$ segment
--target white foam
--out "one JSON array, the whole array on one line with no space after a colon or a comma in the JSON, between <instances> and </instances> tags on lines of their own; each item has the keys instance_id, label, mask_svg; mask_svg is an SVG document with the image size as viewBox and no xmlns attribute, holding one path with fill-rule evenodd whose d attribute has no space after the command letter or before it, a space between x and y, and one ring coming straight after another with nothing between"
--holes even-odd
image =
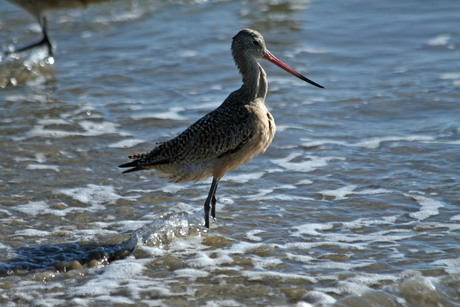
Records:
<instances>
[{"instance_id":1,"label":"white foam","mask_svg":"<svg viewBox=\"0 0 460 307\"><path fill-rule=\"evenodd\" d=\"M315 278L308 276L299 274L289 273L285 273L274 271L262 271L264 272L256 271L245 271L241 274L246 277L251 281L265 281L268 279L275 279L279 280L283 282L286 282L292 279L301 280L303 280L309 283L314 283L317 281Z\"/></svg>"},{"instance_id":2,"label":"white foam","mask_svg":"<svg viewBox=\"0 0 460 307\"><path fill-rule=\"evenodd\" d=\"M342 224L344 228L349 230L360 229L364 227L370 226L373 225L373 226L378 225L390 225L395 222L396 218L396 216L380 216L382 217L372 218L358 218L358 219L347 222L343 222Z\"/></svg>"},{"instance_id":3,"label":"white foam","mask_svg":"<svg viewBox=\"0 0 460 307\"><path fill-rule=\"evenodd\" d=\"M190 58L192 57L196 57L198 53L196 51L192 50L182 50L180 53L180 57Z\"/></svg>"},{"instance_id":4,"label":"white foam","mask_svg":"<svg viewBox=\"0 0 460 307\"><path fill-rule=\"evenodd\" d=\"M105 208L102 204L114 204L119 199L125 198L117 194L113 186L102 186L91 184L89 184L85 187L81 187L66 189L61 189L52 193L58 194L62 194L70 197L82 203L87 204L92 206L85 210L104 210ZM134 196L129 198L135 198Z\"/></svg>"},{"instance_id":5,"label":"white foam","mask_svg":"<svg viewBox=\"0 0 460 307\"><path fill-rule=\"evenodd\" d=\"M455 87L460 87L460 73L453 72L451 73L445 73L440 75L439 78L442 80L452 80L452 85Z\"/></svg>"},{"instance_id":6,"label":"white foam","mask_svg":"<svg viewBox=\"0 0 460 307\"><path fill-rule=\"evenodd\" d=\"M93 121L85 120L83 121L79 121L79 125L86 131L85 135L88 136L96 136L105 134L118 133L117 127L119 127L119 125L118 124L106 121Z\"/></svg>"},{"instance_id":7,"label":"white foam","mask_svg":"<svg viewBox=\"0 0 460 307\"><path fill-rule=\"evenodd\" d=\"M151 220L123 220L121 221L117 221L115 225L119 226L119 231L122 232L129 232L134 231L143 227L151 223ZM97 225L99 229L100 228L109 228L114 225L111 223L102 223L102 221L99 225L99 223L94 223L91 225ZM102 225L107 224L104 226Z\"/></svg>"},{"instance_id":8,"label":"white foam","mask_svg":"<svg viewBox=\"0 0 460 307\"><path fill-rule=\"evenodd\" d=\"M327 294L320 291L314 291L309 291L306 295L306 297L310 300L311 300L314 305L312 306L331 306L338 301L333 297Z\"/></svg>"},{"instance_id":9,"label":"white foam","mask_svg":"<svg viewBox=\"0 0 460 307\"><path fill-rule=\"evenodd\" d=\"M412 238L413 234L409 231L402 229L396 229L392 230L380 231L374 233L362 234L355 233L344 236L343 234L337 233L332 233L323 235L328 241L340 243L344 242L352 244L357 244L361 246L364 244L375 243L380 242L385 243L401 241L407 239ZM366 225L373 225L373 223L370 223Z\"/></svg>"},{"instance_id":10,"label":"white foam","mask_svg":"<svg viewBox=\"0 0 460 307\"><path fill-rule=\"evenodd\" d=\"M229 175L225 176L225 181L228 181L240 183L246 183L250 181L251 180L256 180L260 178L264 175L264 172L252 172L248 173L235 175Z\"/></svg>"},{"instance_id":11,"label":"white foam","mask_svg":"<svg viewBox=\"0 0 460 307\"><path fill-rule=\"evenodd\" d=\"M33 127L28 133L27 132L25 138L41 137L52 138L59 138L71 136L81 135L84 133L76 132L66 131L54 129L48 129L43 126L38 125L38 126ZM17 138L18 140L22 140L24 138Z\"/></svg>"},{"instance_id":12,"label":"white foam","mask_svg":"<svg viewBox=\"0 0 460 307\"><path fill-rule=\"evenodd\" d=\"M263 257L255 255L251 255L251 261L252 261L254 265L254 269L259 270L269 270L275 267L280 265L284 262L282 260L276 257L271 257L265 256Z\"/></svg>"},{"instance_id":13,"label":"white foam","mask_svg":"<svg viewBox=\"0 0 460 307\"><path fill-rule=\"evenodd\" d=\"M303 201L309 201L313 200L313 198L302 196L296 196L290 195L283 193L270 193L262 196L261 194L246 196L243 198L250 200L254 200L265 201L270 200L283 201L281 202L294 200Z\"/></svg>"},{"instance_id":14,"label":"white foam","mask_svg":"<svg viewBox=\"0 0 460 307\"><path fill-rule=\"evenodd\" d=\"M146 14L146 9L138 9L137 7L133 7L132 9L126 10L121 11L116 14L98 15L93 18L92 22L101 24L105 25L109 25L127 22L140 19ZM91 30L87 36L94 33ZM67 17L66 15L62 17Z\"/></svg>"},{"instance_id":15,"label":"white foam","mask_svg":"<svg viewBox=\"0 0 460 307\"><path fill-rule=\"evenodd\" d=\"M286 130L293 129L303 130L305 128L299 125L297 125L299 126L291 124L289 125L285 125L279 124L281 125L277 125L276 128L277 133L282 132Z\"/></svg>"},{"instance_id":16,"label":"white foam","mask_svg":"<svg viewBox=\"0 0 460 307\"><path fill-rule=\"evenodd\" d=\"M417 135L413 135L411 136L391 136L383 137L368 139L368 140L352 144L351 145L353 146L366 148L373 149L380 147L383 142L396 142L405 141L409 142L422 141L430 141L434 140L434 138L430 136Z\"/></svg>"},{"instance_id":17,"label":"white foam","mask_svg":"<svg viewBox=\"0 0 460 307\"><path fill-rule=\"evenodd\" d=\"M322 146L330 144L334 145L338 145L358 147L373 149L380 147L382 143L387 142L401 142L405 141L410 142L414 142L418 141L425 142L429 142L434 140L433 136L415 135L410 135L408 136L389 136L372 138L359 142L355 143L351 143L343 141L324 139L315 140L303 138L304 143L302 143L303 146L310 147ZM447 77L456 77L456 75L449 76Z\"/></svg>"},{"instance_id":18,"label":"white foam","mask_svg":"<svg viewBox=\"0 0 460 307\"><path fill-rule=\"evenodd\" d=\"M417 195L412 195L404 194L414 199L420 206L421 207L419 211L410 213L409 216L415 219L419 220L423 220L428 218L431 216L438 215L439 213L438 208L444 207L443 203L439 201L425 197Z\"/></svg>"},{"instance_id":19,"label":"white foam","mask_svg":"<svg viewBox=\"0 0 460 307\"><path fill-rule=\"evenodd\" d=\"M55 125L67 125L71 124L68 120L60 118L43 118L45 119L40 119L38 122L39 124L44 126Z\"/></svg>"},{"instance_id":20,"label":"white foam","mask_svg":"<svg viewBox=\"0 0 460 307\"><path fill-rule=\"evenodd\" d=\"M262 238L255 235L259 233L266 232L262 230L253 229L253 230L248 231L245 235L246 238L252 241L254 241L258 242L262 241Z\"/></svg>"},{"instance_id":21,"label":"white foam","mask_svg":"<svg viewBox=\"0 0 460 307\"><path fill-rule=\"evenodd\" d=\"M187 188L187 186L185 186L182 184L176 184L172 183L170 184L166 184L166 185L161 187L161 191L162 191L166 193L170 193L174 194L180 191L188 189Z\"/></svg>"},{"instance_id":22,"label":"white foam","mask_svg":"<svg viewBox=\"0 0 460 307\"><path fill-rule=\"evenodd\" d=\"M460 80L460 73L456 72L452 72L448 73L444 73L440 74L439 78L443 80Z\"/></svg>"},{"instance_id":23,"label":"white foam","mask_svg":"<svg viewBox=\"0 0 460 307\"><path fill-rule=\"evenodd\" d=\"M118 142L108 145L108 147L113 148L129 148L133 147L137 145L145 142L145 140L133 138L133 139L122 140Z\"/></svg>"},{"instance_id":24,"label":"white foam","mask_svg":"<svg viewBox=\"0 0 460 307\"><path fill-rule=\"evenodd\" d=\"M300 172L310 172L327 165L329 161L334 160L345 160L344 158L338 157L324 157L308 156L304 156L299 153L291 153L288 157L284 158L276 159L272 159L271 161L276 164L288 170ZM291 161L301 156L309 160L306 161L292 162Z\"/></svg>"},{"instance_id":25,"label":"white foam","mask_svg":"<svg viewBox=\"0 0 460 307\"><path fill-rule=\"evenodd\" d=\"M455 215L451 217L450 220L455 221L460 221L460 215Z\"/></svg>"},{"instance_id":26,"label":"white foam","mask_svg":"<svg viewBox=\"0 0 460 307\"><path fill-rule=\"evenodd\" d=\"M331 236L331 238L325 241L309 242L300 242L286 243L283 247L288 249L292 248L295 249L310 250L316 247L329 246L336 246L340 248L347 249L351 249L364 250L367 248L367 244L359 241L358 239L355 240L359 243L348 243L340 242L341 238L346 237L342 235L337 235L335 238Z\"/></svg>"},{"instance_id":27,"label":"white foam","mask_svg":"<svg viewBox=\"0 0 460 307\"><path fill-rule=\"evenodd\" d=\"M206 302L205 307L218 307L222 306L229 307L238 307L242 304L234 300L228 299L220 299L222 300L208 301Z\"/></svg>"},{"instance_id":28,"label":"white foam","mask_svg":"<svg viewBox=\"0 0 460 307\"><path fill-rule=\"evenodd\" d=\"M297 185L309 185L313 183L313 181L308 179L304 179L300 180L300 181L295 184Z\"/></svg>"},{"instance_id":29,"label":"white foam","mask_svg":"<svg viewBox=\"0 0 460 307\"><path fill-rule=\"evenodd\" d=\"M301 146L310 147L318 147L329 144L344 145L348 145L346 142L342 141L338 141L327 139L318 139L314 140L302 138L301 140L305 142L301 144L303 145Z\"/></svg>"},{"instance_id":30,"label":"white foam","mask_svg":"<svg viewBox=\"0 0 460 307\"><path fill-rule=\"evenodd\" d=\"M36 152L35 154L35 158L36 162L40 163L44 163L46 160L45 154L41 152Z\"/></svg>"},{"instance_id":31,"label":"white foam","mask_svg":"<svg viewBox=\"0 0 460 307\"><path fill-rule=\"evenodd\" d=\"M201 207L197 207L197 205L192 203L179 202L174 205L170 208L175 212L197 212L201 212ZM220 205L224 204L223 203L221 199L220 200Z\"/></svg>"},{"instance_id":32,"label":"white foam","mask_svg":"<svg viewBox=\"0 0 460 307\"><path fill-rule=\"evenodd\" d=\"M350 186L346 186L335 190L323 190L319 192L325 196L329 196L334 197L335 200L343 200L349 198L346 196L352 194L361 195L367 195L380 194L391 193L391 191L386 189L365 189L360 191L356 191L354 190L358 187L357 186L351 185Z\"/></svg>"},{"instance_id":33,"label":"white foam","mask_svg":"<svg viewBox=\"0 0 460 307\"><path fill-rule=\"evenodd\" d=\"M169 231L168 236L169 234L169 247L171 251L175 251L180 252L190 250L196 251L197 250L201 250L205 248L203 244L202 245L203 237L201 236L196 236L178 237L178 235ZM190 226L188 220L183 218L170 221L172 220L167 221L171 223L177 228L181 228L179 234L185 235L189 232Z\"/></svg>"},{"instance_id":34,"label":"white foam","mask_svg":"<svg viewBox=\"0 0 460 307\"><path fill-rule=\"evenodd\" d=\"M429 38L428 45L433 46L442 46L447 45L451 38L451 35L447 34L442 34L430 39Z\"/></svg>"},{"instance_id":35,"label":"white foam","mask_svg":"<svg viewBox=\"0 0 460 307\"><path fill-rule=\"evenodd\" d=\"M149 246L145 245L137 244L136 249L145 252L153 258L159 257L163 257L168 254L168 251L165 249L160 247L154 246ZM136 240L137 242L137 237Z\"/></svg>"},{"instance_id":36,"label":"white foam","mask_svg":"<svg viewBox=\"0 0 460 307\"><path fill-rule=\"evenodd\" d=\"M144 112L141 114L131 116L132 119L137 120L149 119L151 118L167 120L176 120L181 121L186 120L189 118L178 113L184 111L184 108L180 107L172 107L167 111L163 112L149 113Z\"/></svg>"},{"instance_id":37,"label":"white foam","mask_svg":"<svg viewBox=\"0 0 460 307\"><path fill-rule=\"evenodd\" d=\"M314 268L318 270L326 270L330 271L332 270L336 272L339 271L352 271L355 269L369 266L375 264L375 260L358 260L360 261L342 262L331 261L325 262L314 262L308 265L309 268ZM324 257L327 254L323 254ZM331 255L336 255L334 254L328 254Z\"/></svg>"},{"instance_id":38,"label":"white foam","mask_svg":"<svg viewBox=\"0 0 460 307\"><path fill-rule=\"evenodd\" d=\"M174 274L178 277L186 277L192 280L196 280L197 278L201 278L209 276L209 273L203 270L200 270L191 268L187 268L185 269L179 269L174 271Z\"/></svg>"},{"instance_id":39,"label":"white foam","mask_svg":"<svg viewBox=\"0 0 460 307\"><path fill-rule=\"evenodd\" d=\"M39 237L43 237L51 235L49 231L45 231L34 229L30 229L30 228L28 229L24 229L16 231L15 234L17 236L22 236Z\"/></svg>"},{"instance_id":40,"label":"white foam","mask_svg":"<svg viewBox=\"0 0 460 307\"><path fill-rule=\"evenodd\" d=\"M229 250L229 253L234 254L244 254L248 252L252 251L262 246L264 246L264 244L260 243L252 243L242 241L232 245Z\"/></svg>"},{"instance_id":41,"label":"white foam","mask_svg":"<svg viewBox=\"0 0 460 307\"><path fill-rule=\"evenodd\" d=\"M39 201L35 202L30 202L24 205L19 205L15 207L15 209L28 215L32 215L33 216L41 213L46 211L48 208L48 206L45 201Z\"/></svg>"},{"instance_id":42,"label":"white foam","mask_svg":"<svg viewBox=\"0 0 460 307\"><path fill-rule=\"evenodd\" d=\"M4 209L0 208L0 213L5 215L10 216L12 215L11 212L6 209ZM4 182L2 181L0 180L0 182ZM1 241L0 243L1 245Z\"/></svg>"},{"instance_id":43,"label":"white foam","mask_svg":"<svg viewBox=\"0 0 460 307\"><path fill-rule=\"evenodd\" d=\"M394 274L387 274L367 273L362 273L364 274L357 275L351 278L350 280L359 284L367 285L368 286L372 286L381 284L383 282L392 282L396 281L400 278Z\"/></svg>"},{"instance_id":44,"label":"white foam","mask_svg":"<svg viewBox=\"0 0 460 307\"><path fill-rule=\"evenodd\" d=\"M295 57L298 55L302 53L311 54L321 54L328 53L328 51L324 49L315 48L309 47L296 47L289 51L284 52L285 56L290 58Z\"/></svg>"},{"instance_id":45,"label":"white foam","mask_svg":"<svg viewBox=\"0 0 460 307\"><path fill-rule=\"evenodd\" d=\"M26 169L33 170L52 170L58 172L59 172L59 167L55 165L36 164L28 164L26 168Z\"/></svg>"},{"instance_id":46,"label":"white foam","mask_svg":"<svg viewBox=\"0 0 460 307\"><path fill-rule=\"evenodd\" d=\"M277 189L296 189L298 188L294 185L288 184L282 184L284 185L279 185L278 184Z\"/></svg>"},{"instance_id":47,"label":"white foam","mask_svg":"<svg viewBox=\"0 0 460 307\"><path fill-rule=\"evenodd\" d=\"M129 257L126 261L120 262L114 262L109 266L106 267L102 276L102 277L110 279L117 279L121 280L126 279L130 279L130 278L140 274L144 271L145 267L133 257Z\"/></svg>"},{"instance_id":48,"label":"white foam","mask_svg":"<svg viewBox=\"0 0 460 307\"><path fill-rule=\"evenodd\" d=\"M291 236L301 237L303 235L314 236L318 236L322 234L317 230L323 230L332 229L334 225L330 224L308 223L310 224L305 224L298 226L292 227L299 230L291 234Z\"/></svg>"},{"instance_id":49,"label":"white foam","mask_svg":"<svg viewBox=\"0 0 460 307\"><path fill-rule=\"evenodd\" d=\"M259 189L258 193L257 194L249 195L247 197L248 199L253 200L257 200L261 199L269 194L273 192L273 189L266 188L264 189Z\"/></svg>"},{"instance_id":50,"label":"white foam","mask_svg":"<svg viewBox=\"0 0 460 307\"><path fill-rule=\"evenodd\" d=\"M316 258L310 256L302 255L298 255L290 253L286 253L286 255L287 259L288 259L301 262L308 264L311 264Z\"/></svg>"},{"instance_id":51,"label":"white foam","mask_svg":"<svg viewBox=\"0 0 460 307\"><path fill-rule=\"evenodd\" d=\"M50 209L48 204L44 201L31 201L26 204L22 205L16 205L15 210L22 212L30 216L33 216L46 214L50 214L58 216L65 216L68 212L70 210L64 209L65 210Z\"/></svg>"},{"instance_id":52,"label":"white foam","mask_svg":"<svg viewBox=\"0 0 460 307\"><path fill-rule=\"evenodd\" d=\"M329 196L334 197L335 200L343 200L348 198L346 196L353 193L354 189L356 189L356 186L352 185L349 186L347 186L333 190L323 190L318 193L320 193L325 196Z\"/></svg>"},{"instance_id":53,"label":"white foam","mask_svg":"<svg viewBox=\"0 0 460 307\"><path fill-rule=\"evenodd\" d=\"M211 110L216 108L222 103L219 101L208 101L210 102L195 104L187 106L187 109L192 110ZM220 90L222 87L218 85L212 87L215 89Z\"/></svg>"},{"instance_id":54,"label":"white foam","mask_svg":"<svg viewBox=\"0 0 460 307\"><path fill-rule=\"evenodd\" d=\"M18 140L22 140L25 138L39 137L52 138L60 138L72 136L97 136L105 134L117 134L123 136L129 136L129 134L124 133L120 133L117 128L120 125L105 121L99 122L95 122L87 120L81 121L78 123L84 131L75 131L75 129L67 130L52 129L47 127L48 125L47 120L41 120L37 125L33 127L30 131L26 133L25 137L20 137L14 138Z\"/></svg>"},{"instance_id":55,"label":"white foam","mask_svg":"<svg viewBox=\"0 0 460 307\"><path fill-rule=\"evenodd\" d=\"M450 274L460 274L460 258L452 258L448 259L444 259L436 260L432 263L437 266L439 265L445 267L445 271Z\"/></svg>"},{"instance_id":56,"label":"white foam","mask_svg":"<svg viewBox=\"0 0 460 307\"><path fill-rule=\"evenodd\" d=\"M135 259L131 256L121 260L112 262L109 266L94 269L102 272L86 283L82 285L72 288L72 294L76 296L87 297L93 297L97 296L99 300L103 300L105 297L108 301L112 301L113 297L110 293L114 289L119 289L122 285L130 294L127 296L134 299L139 298L138 291L142 288L155 284L155 281L149 281L148 278L141 274L145 271L145 265L150 259ZM116 298L126 300L127 298L119 296Z\"/></svg>"},{"instance_id":57,"label":"white foam","mask_svg":"<svg viewBox=\"0 0 460 307\"><path fill-rule=\"evenodd\" d=\"M215 268L217 268L221 265L227 263L232 263L233 259L225 253L221 252L217 251L219 252L212 252L212 257L210 257L208 252L198 252L196 257L195 258L188 261L189 264L194 267L206 268L208 270Z\"/></svg>"},{"instance_id":58,"label":"white foam","mask_svg":"<svg viewBox=\"0 0 460 307\"><path fill-rule=\"evenodd\" d=\"M353 192L354 194L363 195L383 194L392 193L392 191L385 189L379 188L381 189L366 189L359 191L355 191Z\"/></svg>"}]
</instances>

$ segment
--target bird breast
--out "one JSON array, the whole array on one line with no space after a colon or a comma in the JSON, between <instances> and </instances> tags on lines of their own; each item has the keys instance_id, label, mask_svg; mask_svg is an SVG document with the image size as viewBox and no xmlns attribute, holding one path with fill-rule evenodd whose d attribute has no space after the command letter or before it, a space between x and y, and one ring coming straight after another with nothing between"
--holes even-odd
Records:
<instances>
[{"instance_id":1,"label":"bird breast","mask_svg":"<svg viewBox=\"0 0 460 307\"><path fill-rule=\"evenodd\" d=\"M247 106L248 109L252 111L252 112L256 118L254 122L254 135L252 140L252 144L247 145L253 145L252 151L255 153L251 158L265 151L271 143L273 139L274 135L276 131L276 127L275 122L273 117L262 102L262 103Z\"/></svg>"},{"instance_id":2,"label":"bird breast","mask_svg":"<svg viewBox=\"0 0 460 307\"><path fill-rule=\"evenodd\" d=\"M263 103L246 105L246 107L253 118L251 130L252 132L251 137L246 144L237 151L229 155L216 160L213 166L213 176L217 178L222 177L225 173L234 169L248 162L256 156L266 151L266 150L272 141L276 130L276 126L273 118Z\"/></svg>"}]
</instances>

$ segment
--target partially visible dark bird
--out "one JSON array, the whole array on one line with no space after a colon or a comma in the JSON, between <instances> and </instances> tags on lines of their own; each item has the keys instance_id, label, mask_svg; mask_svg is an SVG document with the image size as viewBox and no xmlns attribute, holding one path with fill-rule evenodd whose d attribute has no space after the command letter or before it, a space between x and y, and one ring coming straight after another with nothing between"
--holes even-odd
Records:
<instances>
[{"instance_id":1,"label":"partially visible dark bird","mask_svg":"<svg viewBox=\"0 0 460 307\"><path fill-rule=\"evenodd\" d=\"M47 47L49 56L53 56L53 46L49 38L47 30L47 19L45 15L49 11L59 9L66 9L82 7L87 7L89 4L107 1L108 0L7 0L21 7L28 11L39 23L42 31L42 39L38 41L12 51L4 52L7 54L22 52L33 48L44 45Z\"/></svg>"}]
</instances>

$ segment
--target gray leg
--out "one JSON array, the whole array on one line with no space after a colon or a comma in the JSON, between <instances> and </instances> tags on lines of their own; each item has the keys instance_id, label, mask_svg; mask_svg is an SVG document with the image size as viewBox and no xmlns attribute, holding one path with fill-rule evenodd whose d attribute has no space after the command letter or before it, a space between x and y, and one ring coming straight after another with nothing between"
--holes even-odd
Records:
<instances>
[{"instance_id":1,"label":"gray leg","mask_svg":"<svg viewBox=\"0 0 460 307\"><path fill-rule=\"evenodd\" d=\"M215 201L216 203L215 195L218 183L218 179L214 178L213 179L209 193L204 205L205 219L205 227L209 228L209 217L210 205L212 205L212 211L211 213L214 218L215 216Z\"/></svg>"},{"instance_id":2,"label":"gray leg","mask_svg":"<svg viewBox=\"0 0 460 307\"><path fill-rule=\"evenodd\" d=\"M217 189L218 183L217 181L215 189L214 194L211 201L211 215L215 220L216 216L216 199L215 194Z\"/></svg>"}]
</instances>

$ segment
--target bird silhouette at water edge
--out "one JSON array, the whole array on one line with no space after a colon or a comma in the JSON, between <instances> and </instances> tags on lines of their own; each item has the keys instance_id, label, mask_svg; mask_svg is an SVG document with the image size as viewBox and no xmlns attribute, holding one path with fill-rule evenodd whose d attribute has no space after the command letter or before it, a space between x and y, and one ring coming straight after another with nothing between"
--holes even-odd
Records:
<instances>
[{"instance_id":1,"label":"bird silhouette at water edge","mask_svg":"<svg viewBox=\"0 0 460 307\"><path fill-rule=\"evenodd\" d=\"M267 109L264 102L268 89L266 74L257 60L264 59L278 66L296 77L317 87L324 87L310 80L283 63L270 53L266 47L264 39L259 32L249 29L243 29L233 37L231 49L232 55L242 77L243 83L239 89L231 93L219 107L201 118L176 137L172 139L158 143L149 153L133 155L129 157L132 161L118 166L124 168L130 168L122 173L153 169L168 175L170 180L175 182L198 181L212 176L212 183L204 205L205 221L205 227L209 228L209 215L216 218L216 191L221 178L228 172L245 163L266 150L273 139L276 129L274 119Z\"/></svg>"}]
</instances>

